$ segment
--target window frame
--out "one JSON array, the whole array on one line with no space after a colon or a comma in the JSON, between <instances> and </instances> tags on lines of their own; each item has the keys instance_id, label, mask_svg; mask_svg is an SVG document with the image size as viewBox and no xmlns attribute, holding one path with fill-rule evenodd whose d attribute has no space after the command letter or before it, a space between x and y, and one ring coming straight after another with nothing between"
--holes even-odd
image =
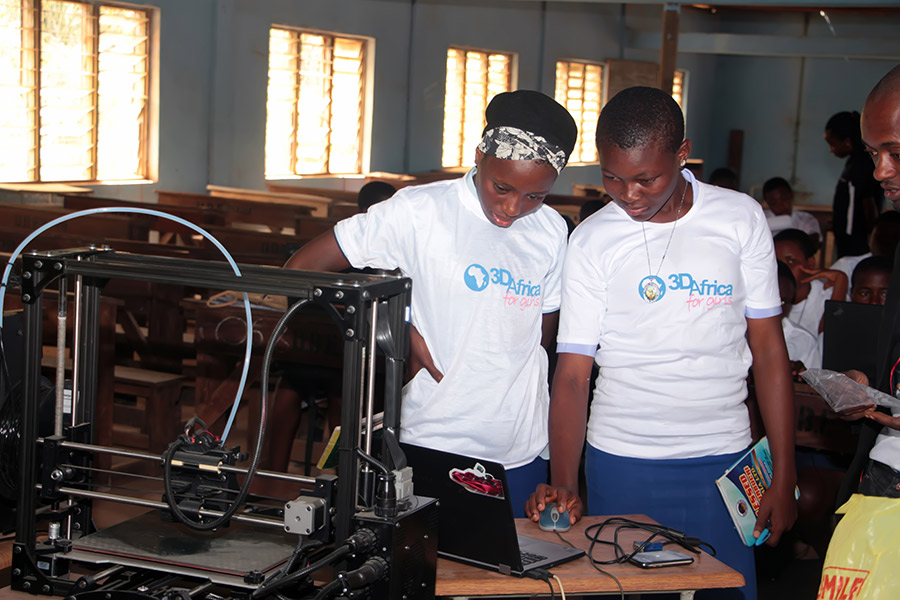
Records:
<instances>
[{"instance_id":1,"label":"window frame","mask_svg":"<svg viewBox=\"0 0 900 600\"><path fill-rule=\"evenodd\" d=\"M468 170L474 163L474 146L468 148L465 136L465 90L463 86L460 116L459 138L456 147L456 151L459 157L457 164L445 164L445 147L448 143L446 127L448 120L448 84L450 77L450 71L445 70L444 107L442 118L441 153L441 169L446 170ZM463 52L466 59L469 52L485 54L488 61L492 55L502 55L508 59L508 66L507 87L504 91L511 91L516 89L518 70L518 54L511 51L484 49L451 44L444 55L446 65L449 60L451 51ZM480 107L482 127L484 127L484 113L493 96L487 94L490 83L488 77L489 63L485 73L485 97L484 106ZM462 82L466 81L465 68L462 73Z\"/></svg>"},{"instance_id":2,"label":"window frame","mask_svg":"<svg viewBox=\"0 0 900 600\"><path fill-rule=\"evenodd\" d=\"M310 178L353 176L365 174L369 169L371 150L371 139L373 94L375 41L373 37L274 23L268 27L268 39L271 44L273 30L285 32L298 38L290 43L297 44L297 64L293 67L297 90L292 101L294 108L292 117L291 150L289 172L270 171L268 165L269 160L267 156L269 143L268 137L269 123L268 105L271 100L269 96L269 87L272 79L267 76L266 100L267 108L263 164L264 180L271 181ZM301 41L299 37L305 34L327 37L330 41L329 48L334 49L334 39L351 40L362 44L362 56L360 60L360 73L358 141L357 171L351 171L326 169L326 171L297 173L297 153L299 85L300 68L299 63ZM331 163L330 141L326 150L326 165ZM268 55L267 74L271 71L271 54ZM329 107L333 101L333 90L329 89ZM329 136L333 131L329 124Z\"/></svg>"},{"instance_id":3,"label":"window frame","mask_svg":"<svg viewBox=\"0 0 900 600\"><path fill-rule=\"evenodd\" d=\"M153 182L157 177L158 119L158 95L159 55L158 48L159 8L104 0L63 0L84 7L87 19L90 19L90 59L92 85L89 92L91 113L89 176L85 178L41 178L42 150L53 145L42 144L41 96L52 89L42 86L42 0L18 0L21 32L20 52L22 56L21 77L29 79L27 86L29 99L27 111L32 115L27 126L33 130L34 141L28 151L34 154L33 161L28 165L29 179L3 180L3 184L46 185L73 184L79 185L138 184ZM101 51L100 19L102 8L121 9L143 13L146 19L146 51L144 55L142 123L138 129L139 163L141 173L136 177L124 179L99 179L100 113L100 73Z\"/></svg>"},{"instance_id":4,"label":"window frame","mask_svg":"<svg viewBox=\"0 0 900 600\"><path fill-rule=\"evenodd\" d=\"M567 69L574 65L580 65L600 68L599 95L597 113L597 117L606 103L608 64L604 61L594 61L583 59L558 59L555 63L556 76L554 98L572 114L567 105L566 99L562 100L557 97L560 87L558 76L560 65L565 65ZM594 165L599 163L599 157L594 140L596 132L596 118L593 123L593 128L589 131L584 129L585 125L582 108L582 114L580 119L575 119L578 130L578 140L576 144L576 149L584 138L594 146L595 159L590 161L581 160L579 147L579 160L569 161L573 165ZM572 89L566 84L566 91ZM584 102L583 96L580 101ZM582 93L585 87L582 86Z\"/></svg>"}]
</instances>

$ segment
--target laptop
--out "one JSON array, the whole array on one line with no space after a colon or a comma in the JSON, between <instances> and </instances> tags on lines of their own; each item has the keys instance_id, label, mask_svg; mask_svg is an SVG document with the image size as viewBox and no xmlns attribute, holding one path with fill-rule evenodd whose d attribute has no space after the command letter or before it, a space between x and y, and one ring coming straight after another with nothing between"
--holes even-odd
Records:
<instances>
[{"instance_id":1,"label":"laptop","mask_svg":"<svg viewBox=\"0 0 900 600\"><path fill-rule=\"evenodd\" d=\"M403 443L402 447L413 470L414 493L419 496L433 497L439 499L439 513L438 554L445 558L510 575L522 576L528 570L540 568L545 569L581 557L585 551L560 544L517 534L505 470L499 463Z\"/></svg>"},{"instance_id":2,"label":"laptop","mask_svg":"<svg viewBox=\"0 0 900 600\"><path fill-rule=\"evenodd\" d=\"M826 369L842 372L851 369L863 371L874 385L876 373L876 350L883 306L828 300L825 304L822 366Z\"/></svg>"}]
</instances>

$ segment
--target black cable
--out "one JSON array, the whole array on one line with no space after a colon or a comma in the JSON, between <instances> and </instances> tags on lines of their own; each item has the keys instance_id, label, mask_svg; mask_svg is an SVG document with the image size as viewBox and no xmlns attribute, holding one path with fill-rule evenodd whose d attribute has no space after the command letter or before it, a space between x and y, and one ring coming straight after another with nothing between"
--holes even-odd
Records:
<instances>
[{"instance_id":1,"label":"black cable","mask_svg":"<svg viewBox=\"0 0 900 600\"><path fill-rule=\"evenodd\" d=\"M600 573L612 579L618 587L620 598L624 600L624 589L621 583L616 576L598 566L589 551L588 556L589 561L592 567ZM565 544L573 548L578 548L574 544L567 539L558 531L554 530L558 538Z\"/></svg>"},{"instance_id":2,"label":"black cable","mask_svg":"<svg viewBox=\"0 0 900 600\"><path fill-rule=\"evenodd\" d=\"M314 598L314 600L324 600L331 597L343 589L343 582L339 579L335 579L321 589Z\"/></svg>"},{"instance_id":3,"label":"black cable","mask_svg":"<svg viewBox=\"0 0 900 600\"><path fill-rule=\"evenodd\" d=\"M348 544L344 544L333 551L321 559L305 567L294 573L279 579L270 583L265 583L251 593L250 599L254 600L264 597L288 586L298 582L311 573L340 559L353 552Z\"/></svg>"},{"instance_id":4,"label":"black cable","mask_svg":"<svg viewBox=\"0 0 900 600\"><path fill-rule=\"evenodd\" d=\"M359 456L368 463L375 467L378 471L387 476L390 472L385 465L361 449L357 447L356 450L357 455Z\"/></svg>"},{"instance_id":5,"label":"black cable","mask_svg":"<svg viewBox=\"0 0 900 600\"><path fill-rule=\"evenodd\" d=\"M268 384L269 372L276 343L288 320L310 300L300 300L289 307L276 324L267 344L262 364L261 385L260 419L253 458L249 467L241 490L228 509L220 516L209 522L195 521L186 515L176 501L172 490L171 471L171 461L177 451L189 443L186 435L172 443L164 456L164 484L167 502L174 517L180 522L196 530L212 530L228 522L245 500L249 492L251 483L260 462L268 411Z\"/></svg>"},{"instance_id":6,"label":"black cable","mask_svg":"<svg viewBox=\"0 0 900 600\"><path fill-rule=\"evenodd\" d=\"M610 572L603 569L598 566L591 557L589 557L590 563L595 570L604 575L612 579L616 584L619 590L619 593L621 600L625 600L624 589L621 583L617 577Z\"/></svg>"},{"instance_id":7,"label":"black cable","mask_svg":"<svg viewBox=\"0 0 900 600\"><path fill-rule=\"evenodd\" d=\"M310 573L336 561L349 554L355 553L363 555L367 554L374 549L378 541L377 535L371 529L361 528L345 540L343 544L324 557L296 572L276 580L271 579L265 582L251 594L250 598L254 600L268 595L301 580Z\"/></svg>"},{"instance_id":8,"label":"black cable","mask_svg":"<svg viewBox=\"0 0 900 600\"><path fill-rule=\"evenodd\" d=\"M538 568L536 569L530 569L524 572L524 576L534 579L543 581L547 583L550 589L550 594L551 600L555 598L555 591L553 588L551 580L551 574L547 570Z\"/></svg>"},{"instance_id":9,"label":"black cable","mask_svg":"<svg viewBox=\"0 0 900 600\"><path fill-rule=\"evenodd\" d=\"M591 542L588 551L588 555L592 563L601 564L614 564L627 562L647 544L658 538L662 538L665 543L674 543L695 554L699 554L699 547L709 548L711 555L715 556L715 548L711 545L698 538L686 537L683 532L661 525L638 522L622 517L612 517L600 523L593 524L585 529L585 537ZM619 543L619 533L623 530L629 530L636 529L650 532L651 536L644 541L642 545L630 552L626 552ZM594 559L593 555L594 547L598 544L612 546L614 550L616 558L612 560L602 561ZM615 525L613 541L599 540L600 533L606 526Z\"/></svg>"}]
</instances>

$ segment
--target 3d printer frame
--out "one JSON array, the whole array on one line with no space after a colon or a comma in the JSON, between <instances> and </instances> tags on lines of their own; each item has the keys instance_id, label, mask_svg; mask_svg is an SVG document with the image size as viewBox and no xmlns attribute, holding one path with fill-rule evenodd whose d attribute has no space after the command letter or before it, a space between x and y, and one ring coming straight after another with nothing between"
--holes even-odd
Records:
<instances>
[{"instance_id":1,"label":"3d printer frame","mask_svg":"<svg viewBox=\"0 0 900 600\"><path fill-rule=\"evenodd\" d=\"M227 263L128 254L93 248L25 253L22 258L22 297L24 308L24 343L23 404L19 450L21 474L13 562L12 588L45 594L71 594L73 581L47 572L46 557L36 549L36 514L49 510L49 504L77 530L87 531L91 523L91 499L107 497L78 486L68 488L55 465L60 456L86 456L95 451L128 454L94 445L98 369L113 365L98 365L99 308L103 288L111 278L280 295L310 301L324 307L336 324L336 334L344 338L341 432L361 432L363 402L371 399L375 379L365 377L373 370L375 345L384 353L384 422L380 458L388 469L402 469L406 463L397 443L404 360L408 353L411 280L390 275L317 273L241 264L239 277ZM75 280L75 327L72 423L62 436L38 438L38 400L41 372L42 330L42 293L54 282L67 276ZM331 516L336 543L350 537L357 514L361 463L360 434L340 436L339 478ZM252 522L254 517L234 517Z\"/></svg>"}]
</instances>

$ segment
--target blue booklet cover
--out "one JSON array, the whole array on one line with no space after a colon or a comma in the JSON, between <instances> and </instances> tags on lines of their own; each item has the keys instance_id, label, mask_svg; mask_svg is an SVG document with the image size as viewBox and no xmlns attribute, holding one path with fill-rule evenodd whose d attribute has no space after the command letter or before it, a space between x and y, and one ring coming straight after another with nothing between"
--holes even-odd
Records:
<instances>
[{"instance_id":1,"label":"blue booklet cover","mask_svg":"<svg viewBox=\"0 0 900 600\"><path fill-rule=\"evenodd\" d=\"M716 482L737 530L746 546L754 546L757 540L752 536L763 496L771 484L773 476L773 462L767 438L764 437L732 465Z\"/></svg>"}]
</instances>

